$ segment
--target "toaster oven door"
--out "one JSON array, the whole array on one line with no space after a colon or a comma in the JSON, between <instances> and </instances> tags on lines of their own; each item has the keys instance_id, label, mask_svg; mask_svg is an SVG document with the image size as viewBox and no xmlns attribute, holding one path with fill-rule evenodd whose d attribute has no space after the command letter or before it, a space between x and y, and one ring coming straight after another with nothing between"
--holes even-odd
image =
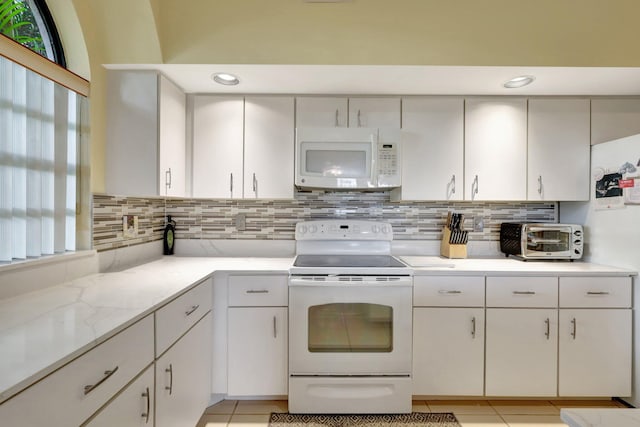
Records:
<instances>
[{"instance_id":1,"label":"toaster oven door","mask_svg":"<svg viewBox=\"0 0 640 427\"><path fill-rule=\"evenodd\" d=\"M523 231L522 242L523 246L522 251L522 255L526 258L571 259L573 254L572 245L572 228L569 226L555 226L525 225Z\"/></svg>"}]
</instances>

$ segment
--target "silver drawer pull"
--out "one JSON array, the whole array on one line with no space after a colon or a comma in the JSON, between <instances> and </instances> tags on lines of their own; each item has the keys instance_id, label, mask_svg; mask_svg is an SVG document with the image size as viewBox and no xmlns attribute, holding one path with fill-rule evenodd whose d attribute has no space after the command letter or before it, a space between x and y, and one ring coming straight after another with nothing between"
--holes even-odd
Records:
<instances>
[{"instance_id":1,"label":"silver drawer pull","mask_svg":"<svg viewBox=\"0 0 640 427\"><path fill-rule=\"evenodd\" d=\"M550 319L548 318L546 318L545 322L546 328L545 335L547 340L551 339L550 338Z\"/></svg>"},{"instance_id":2,"label":"silver drawer pull","mask_svg":"<svg viewBox=\"0 0 640 427\"><path fill-rule=\"evenodd\" d=\"M150 417L150 394L149 387L146 387L146 391L142 393L142 397L146 398L146 411L141 416L146 419L145 420L145 424L148 424Z\"/></svg>"},{"instance_id":3,"label":"silver drawer pull","mask_svg":"<svg viewBox=\"0 0 640 427\"><path fill-rule=\"evenodd\" d=\"M513 291L513 294L516 295L534 295L537 293L534 291Z\"/></svg>"},{"instance_id":4,"label":"silver drawer pull","mask_svg":"<svg viewBox=\"0 0 640 427\"><path fill-rule=\"evenodd\" d=\"M168 369L167 367L164 372L169 373L170 377L169 386L165 386L165 390L167 390L169 391L169 395L172 395L173 383L173 373L172 364L170 364Z\"/></svg>"},{"instance_id":5,"label":"silver drawer pull","mask_svg":"<svg viewBox=\"0 0 640 427\"><path fill-rule=\"evenodd\" d=\"M589 291L585 294L590 295L610 295L610 292L606 291Z\"/></svg>"},{"instance_id":6,"label":"silver drawer pull","mask_svg":"<svg viewBox=\"0 0 640 427\"><path fill-rule=\"evenodd\" d=\"M474 340L476 337L476 319L474 316L471 320L472 324L472 328L471 335Z\"/></svg>"},{"instance_id":7,"label":"silver drawer pull","mask_svg":"<svg viewBox=\"0 0 640 427\"><path fill-rule=\"evenodd\" d=\"M185 315L188 316L195 312L199 307L199 305L194 305L189 310L185 312Z\"/></svg>"},{"instance_id":8,"label":"silver drawer pull","mask_svg":"<svg viewBox=\"0 0 640 427\"><path fill-rule=\"evenodd\" d=\"M438 293L441 294L462 294L463 292L459 290L439 290Z\"/></svg>"},{"instance_id":9,"label":"silver drawer pull","mask_svg":"<svg viewBox=\"0 0 640 427\"><path fill-rule=\"evenodd\" d=\"M86 385L84 388L84 394L87 395L99 386L109 378L116 372L118 371L119 367L117 366L113 369L104 371L104 377L99 381L95 384L91 385Z\"/></svg>"},{"instance_id":10,"label":"silver drawer pull","mask_svg":"<svg viewBox=\"0 0 640 427\"><path fill-rule=\"evenodd\" d=\"M269 293L269 290L263 289L261 290L247 290L246 293L249 294L264 294Z\"/></svg>"}]
</instances>

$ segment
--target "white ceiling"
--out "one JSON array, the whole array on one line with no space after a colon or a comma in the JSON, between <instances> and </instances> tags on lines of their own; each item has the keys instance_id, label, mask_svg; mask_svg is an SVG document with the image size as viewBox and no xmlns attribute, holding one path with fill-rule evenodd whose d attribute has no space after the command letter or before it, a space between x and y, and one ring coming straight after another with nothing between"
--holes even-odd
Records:
<instances>
[{"instance_id":1,"label":"white ceiling","mask_svg":"<svg viewBox=\"0 0 640 427\"><path fill-rule=\"evenodd\" d=\"M160 71L183 89L186 93L299 94L340 94L457 95L640 95L640 68L588 67L532 67L432 66L330 65L254 65L232 64L107 64L107 69L147 69ZM504 89L503 82L520 75L533 75L537 79L528 86L516 89ZM224 72L236 75L241 83L236 86L223 86L212 81L211 76L217 72Z\"/></svg>"}]
</instances>

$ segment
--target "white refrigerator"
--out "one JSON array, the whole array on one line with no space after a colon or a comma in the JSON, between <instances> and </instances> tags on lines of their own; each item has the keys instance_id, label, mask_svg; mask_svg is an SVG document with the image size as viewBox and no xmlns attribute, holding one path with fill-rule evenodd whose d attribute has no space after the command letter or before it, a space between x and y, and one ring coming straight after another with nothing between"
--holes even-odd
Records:
<instances>
[{"instance_id":1,"label":"white refrigerator","mask_svg":"<svg viewBox=\"0 0 640 427\"><path fill-rule=\"evenodd\" d=\"M640 134L592 146L591 150L591 200L587 202L561 202L559 207L560 213L560 222L583 224L585 229L585 261L632 269L640 272ZM636 407L640 407L640 310L640 293L638 277L635 277L633 286L634 304L634 317L633 396L618 396Z\"/></svg>"}]
</instances>

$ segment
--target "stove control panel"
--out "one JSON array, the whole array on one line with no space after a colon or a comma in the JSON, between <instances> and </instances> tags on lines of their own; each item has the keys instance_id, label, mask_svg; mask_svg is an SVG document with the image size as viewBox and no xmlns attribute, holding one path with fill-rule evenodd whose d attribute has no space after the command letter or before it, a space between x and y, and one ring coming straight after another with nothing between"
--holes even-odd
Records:
<instances>
[{"instance_id":1,"label":"stove control panel","mask_svg":"<svg viewBox=\"0 0 640 427\"><path fill-rule=\"evenodd\" d=\"M384 222L357 220L321 220L317 221L308 221L296 223L295 240L366 240L389 241L393 240L393 230L391 224Z\"/></svg>"}]
</instances>

